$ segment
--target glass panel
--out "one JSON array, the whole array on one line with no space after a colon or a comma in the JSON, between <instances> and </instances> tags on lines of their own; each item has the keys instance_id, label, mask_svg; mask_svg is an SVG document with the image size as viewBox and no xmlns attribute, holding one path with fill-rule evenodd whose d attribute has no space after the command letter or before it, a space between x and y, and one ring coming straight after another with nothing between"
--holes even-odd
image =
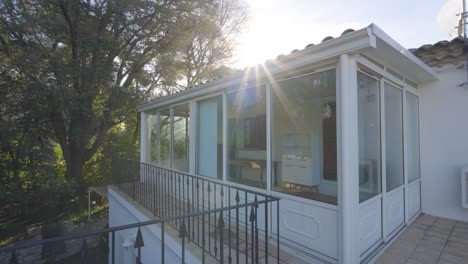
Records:
<instances>
[{"instance_id":1,"label":"glass panel","mask_svg":"<svg viewBox=\"0 0 468 264\"><path fill-rule=\"evenodd\" d=\"M148 146L148 150L147 161L150 162L156 163L158 159L157 146L158 135L157 118L157 113L151 113L153 114L148 114L148 118L147 122L148 126L148 140L147 142Z\"/></svg>"},{"instance_id":2,"label":"glass panel","mask_svg":"<svg viewBox=\"0 0 468 264\"><path fill-rule=\"evenodd\" d=\"M223 134L222 125L223 127L222 119L223 115L222 108L222 96L217 97L204 100L198 102L197 147L197 162L196 171L199 175L222 179L223 145Z\"/></svg>"},{"instance_id":3,"label":"glass panel","mask_svg":"<svg viewBox=\"0 0 468 264\"><path fill-rule=\"evenodd\" d=\"M407 142L407 151L406 155L407 163L407 167L408 181L411 182L416 179L420 178L420 155L419 122L419 100L417 96L411 93L406 92L406 122L405 120L406 133L405 134Z\"/></svg>"},{"instance_id":4,"label":"glass panel","mask_svg":"<svg viewBox=\"0 0 468 264\"><path fill-rule=\"evenodd\" d=\"M174 169L187 172L189 171L189 128L190 112L189 105L185 104L180 106L174 107L174 123L173 127L174 139L174 159L172 165Z\"/></svg>"},{"instance_id":5,"label":"glass panel","mask_svg":"<svg viewBox=\"0 0 468 264\"><path fill-rule=\"evenodd\" d=\"M398 88L388 83L385 83L384 88L385 112L385 130L386 176L386 180L387 192L388 192L400 186L404 183L403 172L403 140L402 133L403 135L402 124L402 91Z\"/></svg>"},{"instance_id":6,"label":"glass panel","mask_svg":"<svg viewBox=\"0 0 468 264\"><path fill-rule=\"evenodd\" d=\"M160 111L160 136L159 155L160 153L159 161L159 165L160 165L164 167L170 167L170 148L171 134L170 121L171 123L170 116L170 111L169 109L165 109Z\"/></svg>"},{"instance_id":7,"label":"glass panel","mask_svg":"<svg viewBox=\"0 0 468 264\"><path fill-rule=\"evenodd\" d=\"M227 94L228 142L228 168L227 177L229 181L266 189L266 109L265 86L255 88L243 89Z\"/></svg>"},{"instance_id":8,"label":"glass panel","mask_svg":"<svg viewBox=\"0 0 468 264\"><path fill-rule=\"evenodd\" d=\"M326 71L280 82L272 87L272 182L273 190L328 203L336 204L337 186L336 182L337 176L336 114L336 77L335 70Z\"/></svg>"},{"instance_id":9,"label":"glass panel","mask_svg":"<svg viewBox=\"0 0 468 264\"><path fill-rule=\"evenodd\" d=\"M360 203L382 192L381 189L380 136L380 105L379 80L359 72L358 75L358 129L359 151L359 181L360 191L359 195Z\"/></svg>"}]
</instances>

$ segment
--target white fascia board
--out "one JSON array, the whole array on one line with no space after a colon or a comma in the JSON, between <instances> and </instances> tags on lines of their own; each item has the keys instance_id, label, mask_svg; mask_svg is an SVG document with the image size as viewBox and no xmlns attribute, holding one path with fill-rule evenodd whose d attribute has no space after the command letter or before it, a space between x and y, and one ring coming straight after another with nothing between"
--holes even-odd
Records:
<instances>
[{"instance_id":1,"label":"white fascia board","mask_svg":"<svg viewBox=\"0 0 468 264\"><path fill-rule=\"evenodd\" d=\"M234 75L209 82L170 96L151 102L142 105L137 108L138 111L142 112L188 100L205 95L218 92L231 87L247 87L252 83L261 84L269 75L273 76L277 74L290 71L329 59L337 57L342 54L355 54L367 48L376 48L376 39L371 28L367 27L338 37L291 54L281 60L268 61L263 64L248 68L241 72Z\"/></svg>"},{"instance_id":2,"label":"white fascia board","mask_svg":"<svg viewBox=\"0 0 468 264\"><path fill-rule=\"evenodd\" d=\"M432 77L428 79L437 80L438 76L437 72L418 58L412 53L397 42L376 25L372 23L367 27L372 33L375 37L380 39L389 45L400 53L412 62L418 67L419 67Z\"/></svg>"}]
</instances>

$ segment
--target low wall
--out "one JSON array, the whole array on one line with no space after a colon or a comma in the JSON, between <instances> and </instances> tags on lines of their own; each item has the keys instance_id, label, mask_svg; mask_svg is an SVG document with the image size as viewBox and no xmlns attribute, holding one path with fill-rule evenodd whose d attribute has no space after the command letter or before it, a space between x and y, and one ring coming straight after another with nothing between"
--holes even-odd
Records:
<instances>
[{"instance_id":1,"label":"low wall","mask_svg":"<svg viewBox=\"0 0 468 264\"><path fill-rule=\"evenodd\" d=\"M109 207L109 227L112 227L151 220L153 217L138 205L124 198L125 195L113 189L113 187L109 187L108 193ZM144 243L144 247L141 248L142 263L161 263L161 242L160 238L161 232L160 225L150 225L141 228ZM134 240L138 229L133 229L118 231L115 236L115 263L120 264L135 263L137 250L133 247ZM165 229L165 263L181 263L181 256L182 248L180 240L177 236L177 232L166 224ZM200 263L200 261L187 247L186 252L186 263ZM111 263L111 250L109 253L109 263Z\"/></svg>"}]
</instances>

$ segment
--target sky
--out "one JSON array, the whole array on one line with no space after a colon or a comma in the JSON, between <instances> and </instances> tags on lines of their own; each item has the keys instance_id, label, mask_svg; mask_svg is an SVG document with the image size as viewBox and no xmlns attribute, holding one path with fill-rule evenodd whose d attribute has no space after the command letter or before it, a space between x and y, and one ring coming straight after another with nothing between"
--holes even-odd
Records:
<instances>
[{"instance_id":1,"label":"sky","mask_svg":"<svg viewBox=\"0 0 468 264\"><path fill-rule=\"evenodd\" d=\"M249 6L248 11L249 19L243 33L240 37L235 57L232 66L236 68L242 68L254 65L276 57L281 54L288 54L295 49L302 49L309 43L319 43L327 36L337 37L345 30L349 28L358 29L365 27L372 23L376 24L395 40L406 48L415 48L425 44L432 44L442 40L449 40L453 38L443 31L437 22L438 13L447 0L312 0L245 0Z\"/></svg>"}]
</instances>

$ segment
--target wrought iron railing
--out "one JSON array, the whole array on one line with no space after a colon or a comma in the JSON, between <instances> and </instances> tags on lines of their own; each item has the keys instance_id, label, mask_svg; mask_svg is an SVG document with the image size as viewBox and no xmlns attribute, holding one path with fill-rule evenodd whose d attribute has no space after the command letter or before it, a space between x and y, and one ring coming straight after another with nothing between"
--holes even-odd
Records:
<instances>
[{"instance_id":1,"label":"wrought iron railing","mask_svg":"<svg viewBox=\"0 0 468 264\"><path fill-rule=\"evenodd\" d=\"M160 263L167 263L166 255L165 232L167 224L178 222L180 223L179 232L179 237L181 245L180 259L182 263L186 263L186 246L190 241L189 234L187 231L187 224L190 218L205 216L211 214L219 216L217 220L219 229L219 258L214 258L221 263L258 263L258 239L254 243L250 243L252 248L252 254L244 260L240 258L238 244L236 258L229 258L226 254L227 247L223 238L225 224L224 217L226 211L247 208L257 208L268 203L277 202L278 200L274 198L268 198L262 201L258 201L205 211L196 212L186 216L178 216L165 218L161 218L95 231L77 234L73 234L42 240L33 240L0 248L0 255L9 253L8 264L29 263L38 263L36 258L32 261L26 261L18 259L18 252L29 248L38 247L42 248L41 254L37 258L42 258L48 261L48 263L55 263L60 261L56 246L70 240L77 240L81 241L81 246L76 255L80 259L73 259L72 263L96 263L96 260L91 259L88 253L88 244L91 237L97 237L109 239L106 250L110 263L116 263L116 235L120 232L126 230L136 230L136 237L133 246L136 250L136 263L142 263L142 257L141 248L145 246L144 237L142 234L141 227L148 227L154 225L158 225L160 229L161 248L159 249ZM255 221L255 215L250 215L252 231L256 228ZM206 259L204 253L201 262L206 264ZM209 235L202 232L202 239ZM266 255L265 259L267 264L270 257ZM159 262L159 260L152 260L152 262ZM255 235L258 238L258 229ZM253 232L252 239L255 239ZM279 254L277 259L279 262Z\"/></svg>"},{"instance_id":2,"label":"wrought iron railing","mask_svg":"<svg viewBox=\"0 0 468 264\"><path fill-rule=\"evenodd\" d=\"M264 243L262 250L266 264L273 254L279 261L279 227L276 223L276 230L271 230L272 218L273 216L279 224L279 199L270 195L226 183L216 179L194 175L183 172L160 167L152 164L123 159L113 159L113 185L149 211L155 216L161 218L171 218L179 216L187 216L185 224L176 219L172 219L168 224L177 229L187 233L187 239L200 247L203 251L202 263L206 253L223 263L226 252L227 256L226 263L231 263L234 259L236 263L258 262L260 252L258 243ZM227 252L220 251L219 243L227 239ZM269 252L271 245L269 241L270 235L274 237L275 243L274 248L276 252ZM221 210L221 215L217 216L211 210ZM239 255L245 257L244 261L240 260Z\"/></svg>"},{"instance_id":3,"label":"wrought iron railing","mask_svg":"<svg viewBox=\"0 0 468 264\"><path fill-rule=\"evenodd\" d=\"M46 259L50 264L62 259L62 264L65 255L57 251L65 241L77 241L81 243L74 255L83 263L97 263L88 252L93 237L105 242L104 252L110 263L116 263L116 235L127 230L135 230L137 234L133 246L136 250L136 263L141 263L142 255L141 249L145 245L141 227L159 226L161 246L158 252L161 263L169 262L165 253L167 249L165 241L168 228L177 229L179 237L171 239L180 239L181 251L179 256L182 263L186 263L186 247L189 242L201 251L201 263L210 263L214 261L221 263L260 263L279 262L280 256L279 229L278 224L272 229L273 217L279 224L279 198L228 184L217 180L201 177L144 163L116 158L113 163L113 184L117 189L145 208L155 216L153 220L120 226L92 232L68 235L42 240L33 240L0 248L0 263L6 254L10 264L23 263L31 263L18 256L21 251L33 248L41 248L38 258Z\"/></svg>"}]
</instances>

